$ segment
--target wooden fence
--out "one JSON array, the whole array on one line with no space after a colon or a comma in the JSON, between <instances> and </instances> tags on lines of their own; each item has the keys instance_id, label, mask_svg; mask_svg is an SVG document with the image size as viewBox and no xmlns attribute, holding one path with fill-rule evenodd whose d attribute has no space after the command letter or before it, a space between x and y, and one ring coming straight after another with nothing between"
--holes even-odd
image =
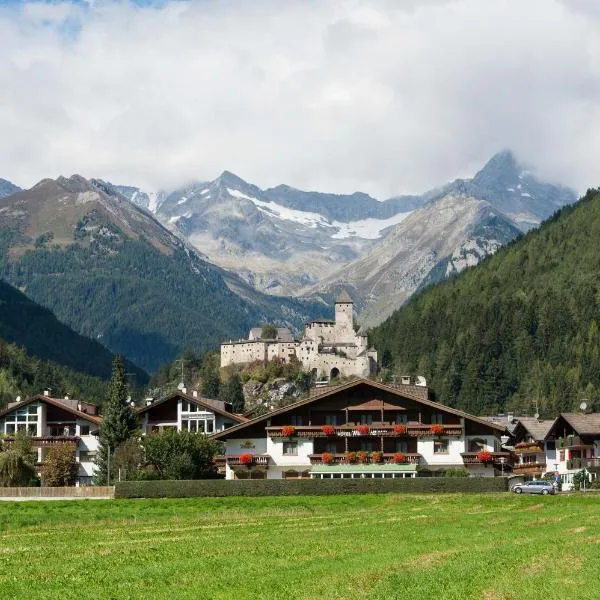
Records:
<instances>
[{"instance_id":1,"label":"wooden fence","mask_svg":"<svg viewBox=\"0 0 600 600\"><path fill-rule=\"evenodd\" d=\"M0 498L114 498L114 486L84 486L82 487L0 487Z\"/></svg>"}]
</instances>

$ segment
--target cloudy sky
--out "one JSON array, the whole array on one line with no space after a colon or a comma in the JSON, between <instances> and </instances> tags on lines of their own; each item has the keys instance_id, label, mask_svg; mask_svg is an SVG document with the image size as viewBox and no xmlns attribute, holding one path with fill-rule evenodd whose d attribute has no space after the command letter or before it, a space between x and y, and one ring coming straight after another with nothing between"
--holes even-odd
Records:
<instances>
[{"instance_id":1,"label":"cloudy sky","mask_svg":"<svg viewBox=\"0 0 600 600\"><path fill-rule=\"evenodd\" d=\"M0 176L26 187L45 177L76 173L155 189L172 187L190 180L213 179L225 168L262 187L285 183L302 188L336 192L366 191L381 198L400 193L421 191L456 177L470 175L496 151L508 147L547 179L562 182L581 190L600 184L600 2L596 0L195 0L147 4L96 0L92 2L0 2Z\"/></svg>"}]
</instances>

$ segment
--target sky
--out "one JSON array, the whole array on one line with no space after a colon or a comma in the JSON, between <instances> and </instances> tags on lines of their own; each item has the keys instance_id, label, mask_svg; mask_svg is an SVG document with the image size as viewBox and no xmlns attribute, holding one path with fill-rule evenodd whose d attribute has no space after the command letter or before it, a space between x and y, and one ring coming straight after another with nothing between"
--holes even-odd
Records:
<instances>
[{"instance_id":1,"label":"sky","mask_svg":"<svg viewBox=\"0 0 600 600\"><path fill-rule=\"evenodd\" d=\"M471 176L498 150L510 149L543 179L568 185L579 191L600 185L600 4L599 0L229 0L26 2L0 2L0 176L28 188L43 178L76 173L151 190L172 189L189 181L213 179L226 169L263 188L283 183L304 189L343 193L361 190L381 199L403 193L418 193L458 177Z\"/></svg>"}]
</instances>

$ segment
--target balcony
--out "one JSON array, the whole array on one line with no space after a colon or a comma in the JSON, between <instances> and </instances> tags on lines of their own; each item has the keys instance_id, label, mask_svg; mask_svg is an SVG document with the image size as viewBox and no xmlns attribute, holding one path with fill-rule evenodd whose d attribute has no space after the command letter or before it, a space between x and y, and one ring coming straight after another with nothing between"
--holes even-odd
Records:
<instances>
[{"instance_id":1,"label":"balcony","mask_svg":"<svg viewBox=\"0 0 600 600\"><path fill-rule=\"evenodd\" d=\"M512 456L510 452L489 452L492 456L491 463L484 463L480 460L479 456L479 452L466 452L461 454L464 464L501 464L500 458L504 458L506 459L502 464L508 465L512 464Z\"/></svg>"},{"instance_id":2,"label":"balcony","mask_svg":"<svg viewBox=\"0 0 600 600\"><path fill-rule=\"evenodd\" d=\"M594 444L587 443L578 436L568 436L565 438L560 438L557 444L558 448L575 449L583 449L592 448Z\"/></svg>"},{"instance_id":3,"label":"balcony","mask_svg":"<svg viewBox=\"0 0 600 600\"><path fill-rule=\"evenodd\" d=\"M311 465L338 464L343 464L347 465L354 464L394 464L394 453L384 453L382 462L378 463L374 463L369 455L364 462L359 462L358 459L352 462L347 461L345 454L331 454L333 460L329 463L323 463L322 458L322 454L313 454L309 455ZM406 462L396 464L419 464L421 459L421 454L415 453L403 453L406 458ZM354 454L358 454L356 451Z\"/></svg>"},{"instance_id":4,"label":"balcony","mask_svg":"<svg viewBox=\"0 0 600 600\"><path fill-rule=\"evenodd\" d=\"M366 434L361 433L357 429L361 425L345 425L333 426L333 432L331 435L323 431L321 425L311 426L295 426L293 435L288 437L301 438L351 437L362 437L366 436L381 437L418 437L435 436L431 431L431 425L421 424L405 424L406 430L404 433L396 433L394 429L396 425L391 423L373 423L368 426L370 431ZM439 435L448 436L460 436L464 433L461 425L444 425L444 432ZM266 428L267 435L273 439L280 438L287 438L283 431L284 426L273 426Z\"/></svg>"},{"instance_id":5,"label":"balcony","mask_svg":"<svg viewBox=\"0 0 600 600\"><path fill-rule=\"evenodd\" d=\"M567 469L572 470L587 468L600 468L600 458L573 458L567 461Z\"/></svg>"},{"instance_id":6,"label":"balcony","mask_svg":"<svg viewBox=\"0 0 600 600\"><path fill-rule=\"evenodd\" d=\"M252 460L251 464L242 463L240 459L242 455L226 455L223 457L215 457L215 459L220 459L224 458L226 464L230 466L261 466L268 467L270 456L268 455L252 455Z\"/></svg>"},{"instance_id":7,"label":"balcony","mask_svg":"<svg viewBox=\"0 0 600 600\"><path fill-rule=\"evenodd\" d=\"M518 474L540 474L546 470L546 462L530 462L528 463L519 463L512 465L513 473Z\"/></svg>"},{"instance_id":8,"label":"balcony","mask_svg":"<svg viewBox=\"0 0 600 600\"><path fill-rule=\"evenodd\" d=\"M31 437L32 447L45 447L63 444L72 444L77 445L81 439L77 436L44 436L40 437ZM3 443L10 444L14 441L14 438L8 437L1 440Z\"/></svg>"},{"instance_id":9,"label":"balcony","mask_svg":"<svg viewBox=\"0 0 600 600\"><path fill-rule=\"evenodd\" d=\"M516 445L515 444L514 452L518 454L539 454L537 453L543 454L544 450L539 444L535 442L530 443L522 442Z\"/></svg>"}]
</instances>

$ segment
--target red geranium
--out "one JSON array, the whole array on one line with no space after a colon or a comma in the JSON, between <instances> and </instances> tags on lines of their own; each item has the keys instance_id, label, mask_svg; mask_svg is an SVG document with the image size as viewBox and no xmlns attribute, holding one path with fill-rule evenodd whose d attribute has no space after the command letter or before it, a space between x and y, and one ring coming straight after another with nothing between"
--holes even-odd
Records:
<instances>
[{"instance_id":1,"label":"red geranium","mask_svg":"<svg viewBox=\"0 0 600 600\"><path fill-rule=\"evenodd\" d=\"M357 454L357 456L359 463L363 464L367 462L368 458L368 453L364 451L359 451Z\"/></svg>"},{"instance_id":2,"label":"red geranium","mask_svg":"<svg viewBox=\"0 0 600 600\"><path fill-rule=\"evenodd\" d=\"M430 430L433 435L441 435L443 434L445 430L443 425L438 424L434 424L433 426L432 424Z\"/></svg>"},{"instance_id":3,"label":"red geranium","mask_svg":"<svg viewBox=\"0 0 600 600\"><path fill-rule=\"evenodd\" d=\"M326 465L332 463L334 458L332 454L328 452L324 452L321 457L322 463Z\"/></svg>"},{"instance_id":4,"label":"red geranium","mask_svg":"<svg viewBox=\"0 0 600 600\"><path fill-rule=\"evenodd\" d=\"M493 456L491 452L484 450L483 450L479 452L478 451L477 456L478 460L483 463L488 463L492 462L493 458Z\"/></svg>"},{"instance_id":5,"label":"red geranium","mask_svg":"<svg viewBox=\"0 0 600 600\"><path fill-rule=\"evenodd\" d=\"M395 435L406 435L407 431L407 429L406 425L401 424L397 424L393 426L393 431Z\"/></svg>"},{"instance_id":6,"label":"red geranium","mask_svg":"<svg viewBox=\"0 0 600 600\"><path fill-rule=\"evenodd\" d=\"M356 460L356 453L354 452L349 451L347 452L346 452L344 457L346 462L351 464L355 462Z\"/></svg>"},{"instance_id":7,"label":"red geranium","mask_svg":"<svg viewBox=\"0 0 600 600\"><path fill-rule=\"evenodd\" d=\"M331 425L323 425L322 427L321 425L321 430L325 435L330 436L334 435L335 433L335 427Z\"/></svg>"},{"instance_id":8,"label":"red geranium","mask_svg":"<svg viewBox=\"0 0 600 600\"><path fill-rule=\"evenodd\" d=\"M239 456L240 465L241 464L246 465L250 465L254 461L254 457L251 453L246 453Z\"/></svg>"},{"instance_id":9,"label":"red geranium","mask_svg":"<svg viewBox=\"0 0 600 600\"><path fill-rule=\"evenodd\" d=\"M393 459L396 464L403 464L407 462L407 458L405 454L401 452L398 452L393 455Z\"/></svg>"},{"instance_id":10,"label":"red geranium","mask_svg":"<svg viewBox=\"0 0 600 600\"><path fill-rule=\"evenodd\" d=\"M282 429L282 435L285 437L291 437L295 435L296 429L294 426L288 426L283 426Z\"/></svg>"},{"instance_id":11,"label":"red geranium","mask_svg":"<svg viewBox=\"0 0 600 600\"><path fill-rule=\"evenodd\" d=\"M367 425L359 425L356 427L356 431L361 435L368 435L370 431L370 427Z\"/></svg>"},{"instance_id":12,"label":"red geranium","mask_svg":"<svg viewBox=\"0 0 600 600\"><path fill-rule=\"evenodd\" d=\"M373 463L381 463L383 459L383 453L379 451L376 451L372 452L371 457Z\"/></svg>"}]
</instances>

